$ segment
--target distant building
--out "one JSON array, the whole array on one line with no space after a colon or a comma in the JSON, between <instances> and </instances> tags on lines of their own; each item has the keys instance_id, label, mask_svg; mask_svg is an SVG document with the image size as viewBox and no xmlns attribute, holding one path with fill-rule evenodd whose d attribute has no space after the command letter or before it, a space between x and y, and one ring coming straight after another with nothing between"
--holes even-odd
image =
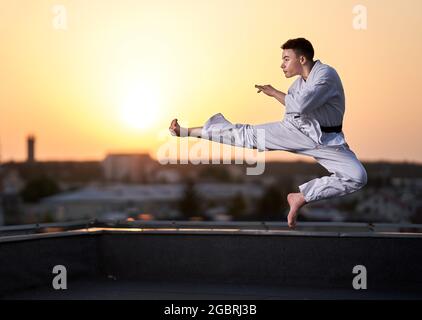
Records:
<instances>
[{"instance_id":1,"label":"distant building","mask_svg":"<svg viewBox=\"0 0 422 320\"><path fill-rule=\"evenodd\" d=\"M0 226L4 225L4 215L3 210L2 195L0 191Z\"/></svg>"},{"instance_id":2,"label":"distant building","mask_svg":"<svg viewBox=\"0 0 422 320\"><path fill-rule=\"evenodd\" d=\"M27 163L34 163L35 161L35 136L31 135L30 134L27 138Z\"/></svg>"},{"instance_id":3,"label":"distant building","mask_svg":"<svg viewBox=\"0 0 422 320\"><path fill-rule=\"evenodd\" d=\"M74 220L96 218L102 218L112 215L117 216L122 213L127 213L127 216L132 215L152 214L156 219L170 219L179 217L178 204L184 193L185 188L185 184L155 184L133 185L118 184L109 186L91 186L72 192L68 192L45 198L42 203L46 210L53 212L57 221ZM227 205L235 195L241 194L249 205L262 195L263 191L259 185L214 183L201 183L194 186L204 201L212 201L217 202L218 206Z\"/></svg>"},{"instance_id":4,"label":"distant building","mask_svg":"<svg viewBox=\"0 0 422 320\"><path fill-rule=\"evenodd\" d=\"M3 170L0 164L0 226L4 225L4 218L3 203L2 199L3 195L3 175L2 177Z\"/></svg>"},{"instance_id":5,"label":"distant building","mask_svg":"<svg viewBox=\"0 0 422 320\"><path fill-rule=\"evenodd\" d=\"M1 182L1 189L3 194L10 195L15 195L21 192L25 185L25 182L20 175L18 170L14 169L8 169L10 170L6 170L2 173Z\"/></svg>"},{"instance_id":6,"label":"distant building","mask_svg":"<svg viewBox=\"0 0 422 320\"><path fill-rule=\"evenodd\" d=\"M20 197L20 193L25 186L25 182L21 177L18 171L14 169L5 169L0 174L0 225L1 225L7 222L8 223L16 224L19 220L18 216L22 205Z\"/></svg>"},{"instance_id":7,"label":"distant building","mask_svg":"<svg viewBox=\"0 0 422 320\"><path fill-rule=\"evenodd\" d=\"M108 154L102 163L102 164L106 181L142 183L150 181L153 169L157 166L156 162L147 154Z\"/></svg>"},{"instance_id":8,"label":"distant building","mask_svg":"<svg viewBox=\"0 0 422 320\"><path fill-rule=\"evenodd\" d=\"M164 169L160 170L157 170L154 176L154 181L161 183L177 183L181 182L182 178L180 173L175 169Z\"/></svg>"},{"instance_id":9,"label":"distant building","mask_svg":"<svg viewBox=\"0 0 422 320\"><path fill-rule=\"evenodd\" d=\"M315 205L302 207L300 216L304 217L309 221L323 221L342 222L346 220L346 214L334 208L331 208L328 206L317 203Z\"/></svg>"},{"instance_id":10,"label":"distant building","mask_svg":"<svg viewBox=\"0 0 422 320\"><path fill-rule=\"evenodd\" d=\"M372 193L368 193L365 200L361 201L356 208L356 212L366 217L368 220L392 222L399 223L404 222L409 222L411 217L413 214L413 209L412 204L403 201L392 192L387 190L382 190Z\"/></svg>"},{"instance_id":11,"label":"distant building","mask_svg":"<svg viewBox=\"0 0 422 320\"><path fill-rule=\"evenodd\" d=\"M422 201L421 199L417 199L417 200L412 201L413 213L411 218L411 222L413 223L422 224Z\"/></svg>"}]
</instances>

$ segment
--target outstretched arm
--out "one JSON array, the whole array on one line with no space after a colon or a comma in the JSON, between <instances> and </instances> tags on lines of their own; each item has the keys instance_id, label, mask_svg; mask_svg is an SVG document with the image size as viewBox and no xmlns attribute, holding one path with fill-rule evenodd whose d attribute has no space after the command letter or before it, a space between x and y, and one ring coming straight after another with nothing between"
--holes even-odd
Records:
<instances>
[{"instance_id":1,"label":"outstretched arm","mask_svg":"<svg viewBox=\"0 0 422 320\"><path fill-rule=\"evenodd\" d=\"M270 85L255 85L255 89L256 88L260 89L256 92L258 93L263 92L267 95L273 97L278 100L278 101L284 105L285 105L285 100L286 94L274 88Z\"/></svg>"}]
</instances>

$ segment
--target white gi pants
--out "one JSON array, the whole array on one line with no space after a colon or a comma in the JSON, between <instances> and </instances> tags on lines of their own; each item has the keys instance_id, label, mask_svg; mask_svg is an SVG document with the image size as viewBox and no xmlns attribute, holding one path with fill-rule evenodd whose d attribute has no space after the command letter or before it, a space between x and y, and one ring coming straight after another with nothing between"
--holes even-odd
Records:
<instances>
[{"instance_id":1,"label":"white gi pants","mask_svg":"<svg viewBox=\"0 0 422 320\"><path fill-rule=\"evenodd\" d=\"M314 157L315 160L329 171L332 175L314 179L299 186L299 190L304 196L306 203L346 195L361 189L367 182L367 175L366 170L346 143L340 145L328 146L320 144L310 137L313 135L308 132L301 119L295 119L292 115L286 114L284 119L280 121L258 125L240 124L232 124L220 112L210 118L202 128L201 138L235 146L256 149L260 151L282 150L290 152ZM262 138L262 132L265 132L264 139L260 138L260 132Z\"/></svg>"}]
</instances>

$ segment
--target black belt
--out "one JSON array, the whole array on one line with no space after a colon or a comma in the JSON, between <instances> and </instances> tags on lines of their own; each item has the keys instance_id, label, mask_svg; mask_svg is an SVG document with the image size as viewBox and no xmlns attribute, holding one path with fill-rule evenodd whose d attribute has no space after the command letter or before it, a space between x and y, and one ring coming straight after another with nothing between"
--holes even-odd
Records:
<instances>
[{"instance_id":1,"label":"black belt","mask_svg":"<svg viewBox=\"0 0 422 320\"><path fill-rule=\"evenodd\" d=\"M322 132L329 133L335 132L336 133L340 133L342 130L342 125L338 125L340 126L329 126L331 127L320 126ZM294 118L300 118L300 115L295 115Z\"/></svg>"},{"instance_id":2,"label":"black belt","mask_svg":"<svg viewBox=\"0 0 422 320\"><path fill-rule=\"evenodd\" d=\"M340 126L332 126L328 127L320 126L322 132L329 133L335 132L336 133L340 133L342 130L342 125L338 125Z\"/></svg>"}]
</instances>

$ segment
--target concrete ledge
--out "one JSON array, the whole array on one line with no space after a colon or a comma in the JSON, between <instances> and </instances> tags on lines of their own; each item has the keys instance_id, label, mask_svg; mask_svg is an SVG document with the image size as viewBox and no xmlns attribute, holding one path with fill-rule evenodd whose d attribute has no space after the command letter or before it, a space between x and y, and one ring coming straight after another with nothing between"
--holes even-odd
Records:
<instances>
[{"instance_id":1,"label":"concrete ledge","mask_svg":"<svg viewBox=\"0 0 422 320\"><path fill-rule=\"evenodd\" d=\"M33 288L50 286L53 278L52 270L55 265L66 265L68 276L68 283L112 278L118 281L135 282L153 281L169 283L212 283L224 285L253 285L289 288L333 289L353 292L352 281L355 276L352 272L354 265L365 265L368 273L368 290L395 292L415 292L422 295L422 238L420 234L361 232L356 233L287 231L283 230L258 230L172 229L145 229L89 228L64 232L11 236L0 238L0 259L5 262L0 265L0 293L3 297Z\"/></svg>"}]
</instances>

